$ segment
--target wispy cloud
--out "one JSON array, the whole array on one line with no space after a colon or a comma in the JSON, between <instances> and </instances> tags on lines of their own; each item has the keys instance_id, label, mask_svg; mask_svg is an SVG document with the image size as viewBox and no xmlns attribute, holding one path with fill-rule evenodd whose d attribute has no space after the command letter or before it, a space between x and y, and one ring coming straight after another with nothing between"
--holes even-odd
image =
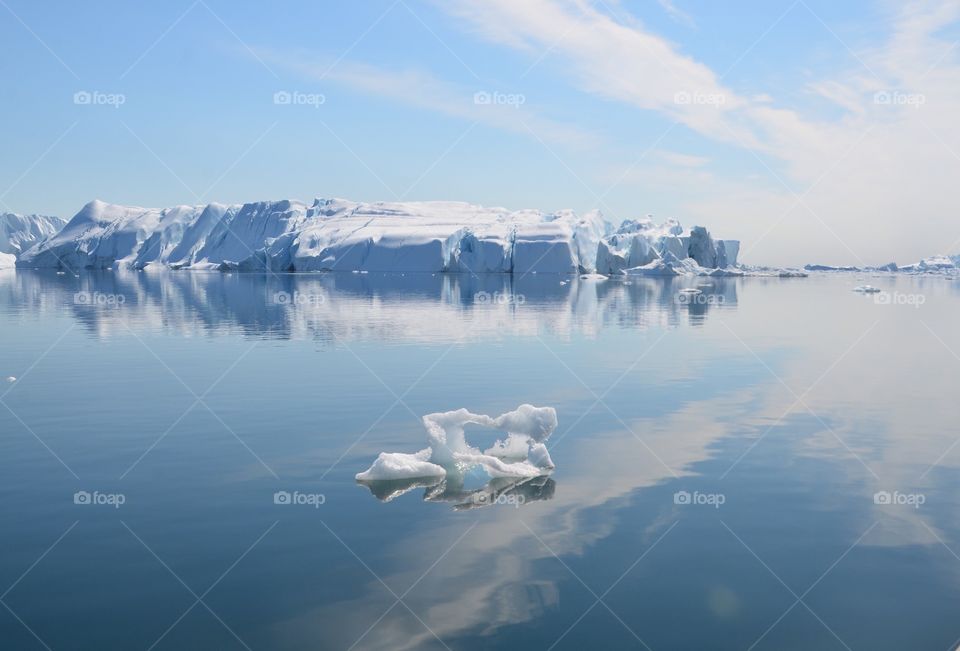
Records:
<instances>
[{"instance_id":1,"label":"wispy cloud","mask_svg":"<svg viewBox=\"0 0 960 651\"><path fill-rule=\"evenodd\" d=\"M532 131L539 138L575 147L596 146L601 137L579 126L551 119L541 114L536 108L536 99L513 89L479 82L471 86L445 81L422 69L394 69L345 60L334 63L322 55L309 52L278 52L259 50L260 56L279 68L288 70L305 78L343 86L402 104L477 123L529 137Z\"/></svg>"},{"instance_id":2,"label":"wispy cloud","mask_svg":"<svg viewBox=\"0 0 960 651\"><path fill-rule=\"evenodd\" d=\"M646 29L620 12L613 14L597 9L593 3L579 1L561 2L534 0L515 2L508 0L451 0L440 5L473 31L494 42L517 48L534 56L557 59L579 89L612 100L624 102L641 109L661 112L695 130L721 140L743 140L756 147L761 147L747 121L736 119L737 113L750 103L724 84L719 75L702 63L680 52L675 45Z\"/></svg>"},{"instance_id":3,"label":"wispy cloud","mask_svg":"<svg viewBox=\"0 0 960 651\"><path fill-rule=\"evenodd\" d=\"M584 0L532 0L520 4L506 0L450 0L440 5L474 34L529 55L553 58L553 72L563 75L580 91L667 116L709 140L752 152L755 170L769 183L765 188L734 177L718 183L712 196L703 188L678 200L695 217L709 223L737 221L744 239L762 239L771 258L795 255L797 250L820 249L824 257L840 261L881 261L896 250L907 259L929 253L935 242L960 240L960 226L955 217L960 191L954 179L960 166L960 134L954 125L960 106L958 44L942 38L942 29L960 19L960 4L952 0L919 0L905 5L890 18L890 38L854 52L806 3L797 3L791 11L810 13L846 61L826 77L810 80L806 88L835 108L788 105L789 100L761 92L739 93L718 73L635 21L599 9Z\"/></svg>"},{"instance_id":4,"label":"wispy cloud","mask_svg":"<svg viewBox=\"0 0 960 651\"><path fill-rule=\"evenodd\" d=\"M691 15L677 7L673 0L657 0L659 4L672 20L691 28L697 26Z\"/></svg>"}]
</instances>

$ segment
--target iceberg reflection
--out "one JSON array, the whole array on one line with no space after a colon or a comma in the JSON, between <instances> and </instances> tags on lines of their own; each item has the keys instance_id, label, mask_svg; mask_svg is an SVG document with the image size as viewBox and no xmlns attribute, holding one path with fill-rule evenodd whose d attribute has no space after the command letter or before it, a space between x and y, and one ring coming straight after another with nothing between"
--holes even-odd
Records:
<instances>
[{"instance_id":1,"label":"iceberg reflection","mask_svg":"<svg viewBox=\"0 0 960 651\"><path fill-rule=\"evenodd\" d=\"M550 476L540 476L529 478L494 478L480 488L469 490L464 488L464 476L450 473L444 478L422 478L391 480L357 480L359 484L369 489L372 495L382 502L389 502L407 493L420 488L424 488L423 500L429 502L451 503L455 510L467 510L488 507L496 505L520 507L532 502L552 499L556 489L556 482Z\"/></svg>"},{"instance_id":2,"label":"iceberg reflection","mask_svg":"<svg viewBox=\"0 0 960 651\"><path fill-rule=\"evenodd\" d=\"M0 275L0 304L13 311L32 314L67 313L94 336L104 339L146 329L184 336L232 334L274 340L457 342L545 333L594 335L608 328L645 328L703 324L711 310L736 308L738 284L752 279L711 278L707 287L702 278L690 277L589 280L557 274L531 274L517 278L499 274L356 274L334 273L294 274L255 274L160 271L152 272L84 272L76 276L21 269L14 273ZM692 298L682 292L691 287L700 291Z\"/></svg>"}]
</instances>

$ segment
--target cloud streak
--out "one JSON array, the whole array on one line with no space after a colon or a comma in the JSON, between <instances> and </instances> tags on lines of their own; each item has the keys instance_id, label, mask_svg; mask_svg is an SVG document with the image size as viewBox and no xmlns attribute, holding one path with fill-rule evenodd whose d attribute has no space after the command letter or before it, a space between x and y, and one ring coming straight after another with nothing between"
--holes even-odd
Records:
<instances>
[{"instance_id":1,"label":"cloud streak","mask_svg":"<svg viewBox=\"0 0 960 651\"><path fill-rule=\"evenodd\" d=\"M440 5L469 31L493 43L536 57L548 50L553 70L583 92L674 119L706 140L751 152L755 171L769 183L761 185L742 178L724 177L677 197L680 215L736 232L747 241L763 239L764 262L805 262L798 254L843 262L880 263L897 254L906 263L960 238L955 206L960 202L960 190L954 180L960 164L960 134L952 125L960 109L958 47L939 34L960 18L960 4L952 1L914 1L890 16L890 37L862 51L854 51L801 0L780 19L786 22L810 13L844 56L828 77L808 81L806 95L822 100L819 108L761 94L739 93L725 82L725 75L687 55L674 45L637 22L584 1L451 0Z\"/></svg>"}]
</instances>

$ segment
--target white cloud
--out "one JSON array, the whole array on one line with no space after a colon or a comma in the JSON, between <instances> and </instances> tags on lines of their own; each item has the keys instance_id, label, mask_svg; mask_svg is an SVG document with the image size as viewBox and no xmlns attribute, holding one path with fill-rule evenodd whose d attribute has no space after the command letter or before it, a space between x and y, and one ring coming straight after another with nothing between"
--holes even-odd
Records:
<instances>
[{"instance_id":1,"label":"white cloud","mask_svg":"<svg viewBox=\"0 0 960 651\"><path fill-rule=\"evenodd\" d=\"M719 179L694 193L677 193L678 214L685 221L696 220L729 232L734 224L746 247L763 238L752 259L763 263L815 261L878 263L894 258L904 263L947 247L960 248L960 223L956 214L960 193L956 178L960 165L960 133L954 125L960 110L960 68L956 46L937 34L960 17L960 3L951 0L911 2L891 17L890 38L846 57L847 67L808 84L807 88L841 110L788 106L764 93L739 94L708 66L682 53L677 46L632 21L618 20L581 1L450 0L440 5L478 34L537 58L545 55L579 90L673 118L709 140L735 145L756 155L756 170L773 183L773 192L739 178ZM793 11L810 11L801 3ZM789 30L789 16L781 27Z\"/></svg>"}]
</instances>

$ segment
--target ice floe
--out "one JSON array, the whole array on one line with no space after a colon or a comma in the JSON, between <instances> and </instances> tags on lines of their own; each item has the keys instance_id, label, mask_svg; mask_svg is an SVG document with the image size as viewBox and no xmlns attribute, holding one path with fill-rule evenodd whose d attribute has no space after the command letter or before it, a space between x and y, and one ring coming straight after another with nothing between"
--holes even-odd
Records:
<instances>
[{"instance_id":1,"label":"ice floe","mask_svg":"<svg viewBox=\"0 0 960 651\"><path fill-rule=\"evenodd\" d=\"M557 413L552 407L537 407L524 403L515 410L496 417L472 413L465 409L425 415L422 419L427 431L428 447L414 453L382 452L367 470L356 475L356 479L363 482L409 480L431 478L441 479L451 475L460 476L477 467L493 478L530 478L548 474L555 468L544 443L557 426ZM499 430L506 435L485 451L472 446L467 442L465 428L470 425Z\"/></svg>"}]
</instances>

